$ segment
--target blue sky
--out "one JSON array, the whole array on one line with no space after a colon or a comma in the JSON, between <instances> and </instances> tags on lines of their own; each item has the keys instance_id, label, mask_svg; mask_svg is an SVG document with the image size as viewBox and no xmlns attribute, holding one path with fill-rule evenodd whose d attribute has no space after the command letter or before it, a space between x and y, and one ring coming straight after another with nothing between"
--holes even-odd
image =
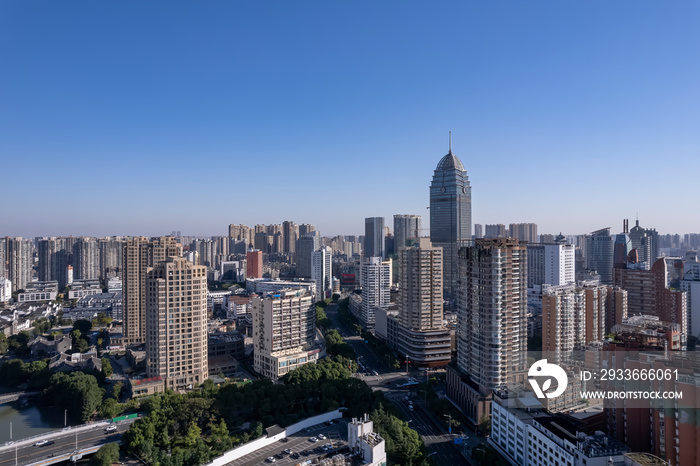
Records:
<instances>
[{"instance_id":1,"label":"blue sky","mask_svg":"<svg viewBox=\"0 0 700 466\"><path fill-rule=\"evenodd\" d=\"M228 223L279 223L287 219L316 224L324 235L362 233L364 217L411 213L422 214L427 225L428 186L437 162L447 152L447 131L453 131L453 151L463 160L473 186L473 223L536 222L541 232L583 233L610 225L617 231L625 217L665 233L700 232L694 209L700 198L695 182L700 164L700 3L693 1L600 1L319 2L10 1L0 2L0 163L1 183L0 235L51 235L166 234L175 229L191 235L225 235Z\"/></svg>"}]
</instances>

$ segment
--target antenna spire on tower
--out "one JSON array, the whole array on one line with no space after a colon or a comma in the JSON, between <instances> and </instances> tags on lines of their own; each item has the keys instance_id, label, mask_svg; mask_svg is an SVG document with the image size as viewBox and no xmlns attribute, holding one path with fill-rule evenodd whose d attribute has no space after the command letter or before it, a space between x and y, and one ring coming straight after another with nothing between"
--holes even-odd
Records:
<instances>
[{"instance_id":1,"label":"antenna spire on tower","mask_svg":"<svg viewBox=\"0 0 700 466\"><path fill-rule=\"evenodd\" d=\"M449 131L449 153L452 153L452 149L451 136L451 131Z\"/></svg>"}]
</instances>

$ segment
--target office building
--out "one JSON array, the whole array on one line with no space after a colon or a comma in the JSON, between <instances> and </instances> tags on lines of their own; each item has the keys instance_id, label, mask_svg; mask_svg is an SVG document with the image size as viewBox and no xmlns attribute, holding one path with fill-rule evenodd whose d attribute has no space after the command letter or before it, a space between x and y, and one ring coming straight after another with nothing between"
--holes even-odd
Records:
<instances>
[{"instance_id":1,"label":"office building","mask_svg":"<svg viewBox=\"0 0 700 466\"><path fill-rule=\"evenodd\" d=\"M312 253L312 280L315 284L316 300L319 301L331 297L333 292L332 271L332 249L329 247L322 247Z\"/></svg>"},{"instance_id":2,"label":"office building","mask_svg":"<svg viewBox=\"0 0 700 466\"><path fill-rule=\"evenodd\" d=\"M147 377L152 378L161 377L166 388L175 390L196 388L208 378L207 304L207 267L194 265L184 258L169 256L153 268L148 267L145 292L147 296L146 325L147 335L146 339ZM167 238L173 242L169 247L174 246L174 238Z\"/></svg>"},{"instance_id":3,"label":"office building","mask_svg":"<svg viewBox=\"0 0 700 466\"><path fill-rule=\"evenodd\" d=\"M408 239L421 237L421 216L417 215L397 214L394 217L394 250L396 254L403 247L407 246L406 241Z\"/></svg>"},{"instance_id":4,"label":"office building","mask_svg":"<svg viewBox=\"0 0 700 466\"><path fill-rule=\"evenodd\" d=\"M360 281L362 289L361 300L361 308L360 321L365 328L373 328L375 320L374 316L376 308L381 307L388 306L390 302L391 274L392 260L383 261L381 257L363 257L361 265L361 277Z\"/></svg>"},{"instance_id":5,"label":"office building","mask_svg":"<svg viewBox=\"0 0 700 466\"><path fill-rule=\"evenodd\" d=\"M429 238L419 238L414 246L399 248L399 338L398 351L416 367L431 367L447 365L451 358L451 339L449 330L445 328L443 317L443 264L442 249L431 245Z\"/></svg>"},{"instance_id":6,"label":"office building","mask_svg":"<svg viewBox=\"0 0 700 466\"><path fill-rule=\"evenodd\" d=\"M461 160L451 152L451 137L449 152L439 162L435 170L430 187L430 240L434 246L443 248L443 284L446 296L453 302L456 296L458 269L458 251L461 246L465 246L472 240L471 229L471 188L467 173Z\"/></svg>"},{"instance_id":7,"label":"office building","mask_svg":"<svg viewBox=\"0 0 700 466\"><path fill-rule=\"evenodd\" d=\"M148 291L146 285L148 269L157 266L169 257L174 257L182 255L182 246L172 237L161 237L149 239L145 237L127 237L123 249L123 263L124 269L122 281L123 297L123 312L124 316L123 331L125 344L138 344L146 341L146 312Z\"/></svg>"},{"instance_id":8,"label":"office building","mask_svg":"<svg viewBox=\"0 0 700 466\"><path fill-rule=\"evenodd\" d=\"M273 295L252 298L251 305L253 325L254 369L265 377L276 379L283 376L290 371L305 364L314 362L323 355L321 348L314 345L316 318L314 295L298 292L289 296Z\"/></svg>"},{"instance_id":9,"label":"office building","mask_svg":"<svg viewBox=\"0 0 700 466\"><path fill-rule=\"evenodd\" d=\"M256 249L247 251L246 256L246 278L263 278L263 255L262 251Z\"/></svg>"},{"instance_id":10,"label":"office building","mask_svg":"<svg viewBox=\"0 0 700 466\"><path fill-rule=\"evenodd\" d=\"M484 235L483 224L474 224L474 232L473 239L481 238L485 236Z\"/></svg>"},{"instance_id":11,"label":"office building","mask_svg":"<svg viewBox=\"0 0 700 466\"><path fill-rule=\"evenodd\" d=\"M458 317L457 370L447 366L447 395L462 411L469 420L476 424L490 415L491 393L493 389L524 381L526 374L527 350L527 252L525 244L508 238L474 240L476 245L460 249L459 267L460 293L458 299Z\"/></svg>"},{"instance_id":12,"label":"office building","mask_svg":"<svg viewBox=\"0 0 700 466\"><path fill-rule=\"evenodd\" d=\"M614 239L610 234L610 228L604 228L593 232L586 238L586 265L587 269L596 271L600 277L601 284L613 285L612 271L614 263Z\"/></svg>"},{"instance_id":13,"label":"office building","mask_svg":"<svg viewBox=\"0 0 700 466\"><path fill-rule=\"evenodd\" d=\"M629 235L631 242L631 247L638 250L639 261L645 263L647 270L660 257L659 250L659 239L658 232L654 229L645 229L640 227L638 218L634 226L629 231Z\"/></svg>"},{"instance_id":14,"label":"office building","mask_svg":"<svg viewBox=\"0 0 700 466\"><path fill-rule=\"evenodd\" d=\"M386 234L383 217L371 217L365 219L365 236L364 253L365 257L375 257L386 258L385 241Z\"/></svg>"}]
</instances>

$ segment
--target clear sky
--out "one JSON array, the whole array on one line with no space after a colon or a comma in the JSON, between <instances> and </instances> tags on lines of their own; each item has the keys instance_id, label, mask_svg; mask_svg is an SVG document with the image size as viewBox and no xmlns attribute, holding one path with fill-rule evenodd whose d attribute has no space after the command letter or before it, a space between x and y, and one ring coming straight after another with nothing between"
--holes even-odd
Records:
<instances>
[{"instance_id":1,"label":"clear sky","mask_svg":"<svg viewBox=\"0 0 700 466\"><path fill-rule=\"evenodd\" d=\"M154 235L179 230L186 235L224 235L229 223L280 223L285 219L316 224L324 235L362 233L365 218L403 213L422 214L427 227L428 187L436 164L447 151L448 130L453 131L453 151L463 160L473 187L473 223L536 222L541 233L582 233L608 226L619 232L624 217L666 233L700 232L697 210L700 194L696 181L700 160L700 1L685 1L381 1L44 1L4 0L0 6L0 235Z\"/></svg>"}]
</instances>

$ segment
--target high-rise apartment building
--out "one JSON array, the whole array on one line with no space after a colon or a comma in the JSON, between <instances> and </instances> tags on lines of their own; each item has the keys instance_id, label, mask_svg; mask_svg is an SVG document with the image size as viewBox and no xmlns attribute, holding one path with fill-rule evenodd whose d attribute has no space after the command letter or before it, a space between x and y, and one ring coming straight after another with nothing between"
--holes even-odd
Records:
<instances>
[{"instance_id":1,"label":"high-rise apartment building","mask_svg":"<svg viewBox=\"0 0 700 466\"><path fill-rule=\"evenodd\" d=\"M587 269L597 271L602 284L612 285L613 281L614 249L614 237L610 235L610 228L605 228L592 232L586 239L586 265Z\"/></svg>"},{"instance_id":2,"label":"high-rise apartment building","mask_svg":"<svg viewBox=\"0 0 700 466\"><path fill-rule=\"evenodd\" d=\"M0 238L0 278L7 278L7 246L8 238Z\"/></svg>"},{"instance_id":3,"label":"high-rise apartment building","mask_svg":"<svg viewBox=\"0 0 700 466\"><path fill-rule=\"evenodd\" d=\"M262 251L256 249L247 251L246 256L246 278L263 278L263 256Z\"/></svg>"},{"instance_id":4,"label":"high-rise apartment building","mask_svg":"<svg viewBox=\"0 0 700 466\"><path fill-rule=\"evenodd\" d=\"M503 224L486 224L485 227L485 231L484 238L502 238L507 237L509 233L507 227Z\"/></svg>"},{"instance_id":5,"label":"high-rise apartment building","mask_svg":"<svg viewBox=\"0 0 700 466\"><path fill-rule=\"evenodd\" d=\"M121 276L123 268L123 240L116 238L104 238L99 241L100 255L100 277L105 283L109 278Z\"/></svg>"},{"instance_id":6,"label":"high-rise apartment building","mask_svg":"<svg viewBox=\"0 0 700 466\"><path fill-rule=\"evenodd\" d=\"M447 373L447 393L450 398L473 423L478 424L484 416L490 416L490 403L493 389L524 381L526 374L527 350L527 252L525 244L509 238L477 239L474 246L460 249L459 274L457 370L448 366Z\"/></svg>"},{"instance_id":7,"label":"high-rise apartment building","mask_svg":"<svg viewBox=\"0 0 700 466\"><path fill-rule=\"evenodd\" d=\"M511 223L509 226L509 236L518 240L522 242L535 243L538 241L537 224L533 223L516 223L518 224Z\"/></svg>"},{"instance_id":8,"label":"high-rise apartment building","mask_svg":"<svg viewBox=\"0 0 700 466\"><path fill-rule=\"evenodd\" d=\"M147 360L146 371L149 378L161 377L166 388L175 390L193 388L203 383L208 377L207 292L207 272L205 266L195 266L184 258L168 256L153 268L148 268L144 293L147 297L146 318L146 346Z\"/></svg>"},{"instance_id":9,"label":"high-rise apartment building","mask_svg":"<svg viewBox=\"0 0 700 466\"><path fill-rule=\"evenodd\" d=\"M684 291L687 295L688 317L688 330L691 335L697 336L700 332L700 262L698 260L696 251L689 251L685 257L683 271L683 276L680 282L680 289Z\"/></svg>"},{"instance_id":10,"label":"high-rise apartment building","mask_svg":"<svg viewBox=\"0 0 700 466\"><path fill-rule=\"evenodd\" d=\"M628 308L631 315L641 314L655 316L665 322L680 324L684 336L689 334L687 294L681 290L671 289L666 286L667 267L665 259L661 258L655 261L650 270L645 270L643 264L635 261L628 261L624 267L614 267L614 284L626 290L628 294ZM636 257L634 249L629 256Z\"/></svg>"},{"instance_id":11,"label":"high-rise apartment building","mask_svg":"<svg viewBox=\"0 0 700 466\"><path fill-rule=\"evenodd\" d=\"M484 237L484 233L483 226L482 224L474 224L474 233L473 238L475 239Z\"/></svg>"},{"instance_id":12,"label":"high-rise apartment building","mask_svg":"<svg viewBox=\"0 0 700 466\"><path fill-rule=\"evenodd\" d=\"M434 246L443 248L443 284L447 297L453 300L456 296L458 269L458 251L461 246L466 246L472 240L471 229L471 188L467 173L461 160L451 152L451 141L449 151L439 162L435 170L430 187L430 240Z\"/></svg>"},{"instance_id":13,"label":"high-rise apartment building","mask_svg":"<svg viewBox=\"0 0 700 466\"><path fill-rule=\"evenodd\" d=\"M371 217L365 219L365 240L364 251L365 257L379 257L384 258L386 257L385 244L385 239L386 235L383 217Z\"/></svg>"},{"instance_id":14,"label":"high-rise apartment building","mask_svg":"<svg viewBox=\"0 0 700 466\"><path fill-rule=\"evenodd\" d=\"M293 254L295 251L296 242L299 236L299 226L295 222L291 221L284 221L282 225L283 243L283 252Z\"/></svg>"},{"instance_id":15,"label":"high-rise apartment building","mask_svg":"<svg viewBox=\"0 0 700 466\"><path fill-rule=\"evenodd\" d=\"M381 257L363 257L361 265L362 308L360 318L364 327L371 328L374 326L375 318L375 309L379 307L389 306L390 302L391 274L392 260L383 261Z\"/></svg>"},{"instance_id":16,"label":"high-rise apartment building","mask_svg":"<svg viewBox=\"0 0 700 466\"><path fill-rule=\"evenodd\" d=\"M300 238L306 235L315 231L316 231L316 227L314 225L310 224L302 224L298 226L299 234L299 238Z\"/></svg>"},{"instance_id":17,"label":"high-rise apartment building","mask_svg":"<svg viewBox=\"0 0 700 466\"><path fill-rule=\"evenodd\" d=\"M401 248L406 246L406 239L417 238L421 236L421 216L417 215L396 214L394 217L394 250L397 254Z\"/></svg>"},{"instance_id":18,"label":"high-rise apartment building","mask_svg":"<svg viewBox=\"0 0 700 466\"><path fill-rule=\"evenodd\" d=\"M316 361L320 355L320 348L314 348L316 319L314 295L297 292L288 296L278 294L252 298L251 305L253 325L254 367L256 371L265 376L274 379L281 377L290 371L304 364Z\"/></svg>"},{"instance_id":19,"label":"high-rise apartment building","mask_svg":"<svg viewBox=\"0 0 700 466\"><path fill-rule=\"evenodd\" d=\"M95 238L86 237L82 237L78 239L73 248L73 258L74 278L79 280L94 279L99 279L100 275L99 264L100 266L99 244Z\"/></svg>"},{"instance_id":20,"label":"high-rise apartment building","mask_svg":"<svg viewBox=\"0 0 700 466\"><path fill-rule=\"evenodd\" d=\"M451 341L450 332L445 327L443 319L443 259L442 248L432 246L429 238L419 238L414 246L399 248L399 325L398 346L399 352L415 366L422 367L446 366L451 358Z\"/></svg>"},{"instance_id":21,"label":"high-rise apartment building","mask_svg":"<svg viewBox=\"0 0 700 466\"><path fill-rule=\"evenodd\" d=\"M312 280L315 282L316 296L317 301L332 297L332 289L333 285L332 280L332 248L325 246L327 247L322 247L312 253Z\"/></svg>"},{"instance_id":22,"label":"high-rise apartment building","mask_svg":"<svg viewBox=\"0 0 700 466\"><path fill-rule=\"evenodd\" d=\"M32 240L19 237L11 237L6 239L7 247L6 257L8 264L8 277L12 284L12 289L16 291L24 289L31 280L33 263L33 244Z\"/></svg>"},{"instance_id":23,"label":"high-rise apartment building","mask_svg":"<svg viewBox=\"0 0 700 466\"><path fill-rule=\"evenodd\" d=\"M550 285L555 286L571 284L575 282L575 249L574 245L562 242L549 243L551 244L535 243L527 243L528 288L539 285Z\"/></svg>"},{"instance_id":24,"label":"high-rise apartment building","mask_svg":"<svg viewBox=\"0 0 700 466\"><path fill-rule=\"evenodd\" d=\"M311 278L312 270L312 253L320 247L320 236L319 232L313 230L297 239L295 256L296 260L296 273L297 277L307 278Z\"/></svg>"},{"instance_id":25,"label":"high-rise apartment building","mask_svg":"<svg viewBox=\"0 0 700 466\"><path fill-rule=\"evenodd\" d=\"M124 317L123 330L125 344L143 343L146 339L146 326L147 290L146 286L148 269L157 266L169 257L182 256L182 247L173 237L161 237L149 239L145 237L127 237L125 241L123 252L123 264L124 268L122 289L123 295L123 313Z\"/></svg>"}]
</instances>

